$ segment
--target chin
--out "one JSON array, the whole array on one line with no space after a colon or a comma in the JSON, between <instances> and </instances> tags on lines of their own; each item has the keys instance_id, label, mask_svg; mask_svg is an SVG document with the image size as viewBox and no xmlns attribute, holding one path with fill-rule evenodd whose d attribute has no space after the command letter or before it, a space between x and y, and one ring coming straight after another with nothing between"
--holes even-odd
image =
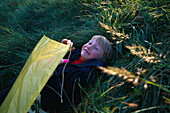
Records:
<instances>
[{"instance_id":1,"label":"chin","mask_svg":"<svg viewBox=\"0 0 170 113\"><path fill-rule=\"evenodd\" d=\"M82 54L81 57L83 61L87 60L87 57L86 56Z\"/></svg>"}]
</instances>

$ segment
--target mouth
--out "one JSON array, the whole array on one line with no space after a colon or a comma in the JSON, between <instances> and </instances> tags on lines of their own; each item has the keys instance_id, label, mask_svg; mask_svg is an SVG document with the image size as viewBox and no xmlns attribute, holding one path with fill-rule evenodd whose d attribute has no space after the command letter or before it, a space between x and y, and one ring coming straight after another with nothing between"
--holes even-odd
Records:
<instances>
[{"instance_id":1,"label":"mouth","mask_svg":"<svg viewBox=\"0 0 170 113\"><path fill-rule=\"evenodd\" d=\"M90 54L85 48L84 50L85 52L90 55Z\"/></svg>"}]
</instances>

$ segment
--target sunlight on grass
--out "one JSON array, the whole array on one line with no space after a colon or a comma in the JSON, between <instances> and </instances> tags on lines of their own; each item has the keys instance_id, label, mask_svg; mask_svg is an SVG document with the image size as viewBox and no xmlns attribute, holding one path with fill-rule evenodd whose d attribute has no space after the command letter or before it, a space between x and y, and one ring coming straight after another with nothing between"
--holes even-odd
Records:
<instances>
[{"instance_id":1,"label":"sunlight on grass","mask_svg":"<svg viewBox=\"0 0 170 113\"><path fill-rule=\"evenodd\" d=\"M124 33L119 33L112 28L112 27L101 22L99 22L101 26L105 28L107 31L105 32L113 34L111 35L113 36L118 36L116 37L112 37L113 40L117 40L116 39L120 38L121 40L116 42L117 44L120 43L125 39L129 39L130 38L128 34L126 35L122 34ZM119 38L117 38L117 37L118 37Z\"/></svg>"},{"instance_id":2,"label":"sunlight on grass","mask_svg":"<svg viewBox=\"0 0 170 113\"><path fill-rule=\"evenodd\" d=\"M109 74L110 75L114 75L112 76L118 75L116 76L123 78L121 79L128 81L126 82L131 82L135 85L141 85L141 83L144 83L143 88L146 89L148 88L148 84L150 84L160 88L161 89L169 93L170 93L170 90L168 90L168 86L164 86L160 84L154 83L155 82L157 81L151 76L150 77L151 81L150 81L146 79L141 76L140 75L145 73L147 71L143 70L144 71L139 70L135 73L139 75L138 76L135 75L124 68L110 67L110 66L106 68L104 67L97 67L100 69L105 73ZM154 81L154 82L150 82L153 81ZM140 83L139 81L140 79ZM110 90L109 88L108 90Z\"/></svg>"},{"instance_id":3,"label":"sunlight on grass","mask_svg":"<svg viewBox=\"0 0 170 113\"><path fill-rule=\"evenodd\" d=\"M157 63L162 62L162 61L158 54L157 54L153 52L152 53L150 49L146 49L146 48L140 45L138 46L134 44L131 45L133 46L126 46L131 52L133 55L136 55L140 57L145 61L148 63Z\"/></svg>"},{"instance_id":4,"label":"sunlight on grass","mask_svg":"<svg viewBox=\"0 0 170 113\"><path fill-rule=\"evenodd\" d=\"M128 71L124 68L110 67L105 68L103 67L97 67L100 69L105 73L107 73L107 74L115 76L116 75L119 77L123 77L121 78L129 82L133 82L135 86L136 85L137 85L139 81L139 76L136 76L132 73Z\"/></svg>"}]
</instances>

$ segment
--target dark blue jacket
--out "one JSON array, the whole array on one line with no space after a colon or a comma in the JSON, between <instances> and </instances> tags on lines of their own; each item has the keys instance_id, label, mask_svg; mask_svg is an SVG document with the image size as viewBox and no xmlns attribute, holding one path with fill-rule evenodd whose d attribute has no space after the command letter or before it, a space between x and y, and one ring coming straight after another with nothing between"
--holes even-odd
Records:
<instances>
[{"instance_id":1,"label":"dark blue jacket","mask_svg":"<svg viewBox=\"0 0 170 113\"><path fill-rule=\"evenodd\" d=\"M42 107L44 110L59 111L62 109L69 108L71 108L74 104L75 106L80 103L81 99L81 97L84 93L83 89L87 88L88 85L92 84L92 83L96 77L98 72L97 67L98 66L104 66L104 65L100 60L96 59L89 59L91 60L86 60L86 61L80 64L74 64L68 63L64 71L64 88L62 97L63 99L63 103L61 103L61 99L60 94L61 94L62 74L64 64L60 64L55 71L53 76L49 79L47 83L41 92L41 99ZM80 51L76 50L71 52L70 62L74 61L79 59L80 55ZM65 57L66 58L68 57L68 53Z\"/></svg>"}]
</instances>

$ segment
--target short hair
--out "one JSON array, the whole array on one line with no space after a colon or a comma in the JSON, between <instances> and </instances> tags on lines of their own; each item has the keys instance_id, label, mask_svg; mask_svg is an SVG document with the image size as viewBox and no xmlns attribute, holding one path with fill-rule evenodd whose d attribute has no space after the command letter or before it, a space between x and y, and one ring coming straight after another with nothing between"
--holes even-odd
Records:
<instances>
[{"instance_id":1,"label":"short hair","mask_svg":"<svg viewBox=\"0 0 170 113\"><path fill-rule=\"evenodd\" d=\"M103 56L101 60L104 62L107 60L111 59L113 56L113 50L112 46L107 38L101 35L94 35L92 38L92 39L96 39L96 42L103 48L104 52Z\"/></svg>"}]
</instances>

